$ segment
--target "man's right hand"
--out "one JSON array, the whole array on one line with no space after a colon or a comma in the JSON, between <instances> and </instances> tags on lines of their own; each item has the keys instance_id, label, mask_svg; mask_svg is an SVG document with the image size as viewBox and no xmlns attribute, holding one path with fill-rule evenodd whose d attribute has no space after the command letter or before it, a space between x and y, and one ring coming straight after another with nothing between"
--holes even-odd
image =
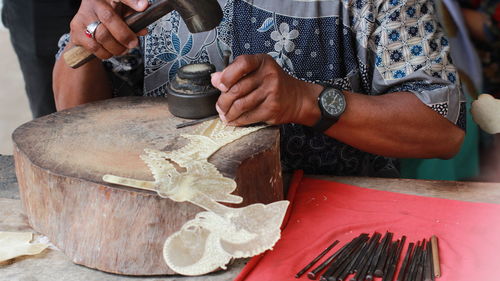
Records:
<instances>
[{"instance_id":1,"label":"man's right hand","mask_svg":"<svg viewBox=\"0 0 500 281\"><path fill-rule=\"evenodd\" d=\"M80 45L94 54L101 59L106 59L116 55L120 55L135 47L137 47L139 43L137 36L146 34L144 30L136 34L128 27L123 18L131 13L144 11L148 6L148 0L83 0L79 10L71 22L71 41L72 45ZM95 38L88 38L85 34L87 25L98 20L102 22L95 32Z\"/></svg>"}]
</instances>

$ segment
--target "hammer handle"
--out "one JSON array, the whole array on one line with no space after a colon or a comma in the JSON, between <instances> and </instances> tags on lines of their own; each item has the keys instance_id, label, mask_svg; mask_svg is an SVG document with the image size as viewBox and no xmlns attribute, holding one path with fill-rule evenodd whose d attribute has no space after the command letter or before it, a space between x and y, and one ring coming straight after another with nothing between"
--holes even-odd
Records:
<instances>
[{"instance_id":1,"label":"hammer handle","mask_svg":"<svg viewBox=\"0 0 500 281\"><path fill-rule=\"evenodd\" d=\"M133 32L138 32L157 20L174 9L169 6L169 0L160 0L149 6L144 12L138 12L126 17L125 20L126 23L130 28ZM71 67L75 69L81 66L96 57L90 52L84 48L80 46L75 46L65 52L63 56L66 63Z\"/></svg>"}]
</instances>

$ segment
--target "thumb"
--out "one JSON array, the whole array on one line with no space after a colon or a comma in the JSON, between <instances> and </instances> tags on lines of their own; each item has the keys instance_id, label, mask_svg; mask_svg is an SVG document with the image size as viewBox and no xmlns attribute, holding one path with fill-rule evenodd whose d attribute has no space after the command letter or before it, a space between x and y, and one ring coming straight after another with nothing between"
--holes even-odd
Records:
<instances>
[{"instance_id":1,"label":"thumb","mask_svg":"<svg viewBox=\"0 0 500 281\"><path fill-rule=\"evenodd\" d=\"M222 84L221 80L222 76L222 72L216 72L211 74L211 82L214 87L218 89L222 92L226 92L228 91L227 87L223 84Z\"/></svg>"}]
</instances>

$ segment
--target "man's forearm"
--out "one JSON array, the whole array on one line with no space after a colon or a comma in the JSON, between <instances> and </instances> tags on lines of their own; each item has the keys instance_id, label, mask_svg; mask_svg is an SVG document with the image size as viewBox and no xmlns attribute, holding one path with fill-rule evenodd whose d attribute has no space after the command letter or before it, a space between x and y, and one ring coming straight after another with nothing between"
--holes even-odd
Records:
<instances>
[{"instance_id":1,"label":"man's forearm","mask_svg":"<svg viewBox=\"0 0 500 281\"><path fill-rule=\"evenodd\" d=\"M488 16L484 13L472 9L462 8L462 13L464 17L467 28L471 37L475 39L483 41L487 41L484 29L485 24L488 22Z\"/></svg>"},{"instance_id":2,"label":"man's forearm","mask_svg":"<svg viewBox=\"0 0 500 281\"><path fill-rule=\"evenodd\" d=\"M338 122L327 130L325 134L345 143L364 151L389 157L406 158L450 158L459 151L465 132L424 104L413 93L401 92L393 93L377 96L372 96L345 92L347 107ZM313 96L312 102L307 102L311 106L309 116L304 124L311 126L319 119L320 113Z\"/></svg>"},{"instance_id":3,"label":"man's forearm","mask_svg":"<svg viewBox=\"0 0 500 281\"><path fill-rule=\"evenodd\" d=\"M95 59L77 69L73 69L68 66L62 57L55 64L53 75L53 88L57 111L94 101L106 99L112 97L112 90L108 75L102 63L99 59Z\"/></svg>"},{"instance_id":4,"label":"man's forearm","mask_svg":"<svg viewBox=\"0 0 500 281\"><path fill-rule=\"evenodd\" d=\"M403 158L448 158L453 156L459 149L465 133L459 128L421 102L413 93L401 92L374 96L344 92L347 106L339 121L325 132L329 136L364 151L385 156ZM294 123L311 126L317 123L321 115L317 99L324 88L320 85L306 82L292 77L284 72L280 66L268 55L243 55L238 57L222 72L212 74L212 84L222 92L217 102L217 110L222 120L228 124L238 126L259 122L274 124Z\"/></svg>"}]
</instances>

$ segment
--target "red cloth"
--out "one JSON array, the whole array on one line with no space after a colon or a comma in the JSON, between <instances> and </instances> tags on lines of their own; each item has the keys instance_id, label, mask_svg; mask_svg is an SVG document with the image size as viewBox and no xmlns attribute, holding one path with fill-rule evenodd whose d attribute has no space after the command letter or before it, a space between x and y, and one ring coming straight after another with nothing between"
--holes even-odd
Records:
<instances>
[{"instance_id":1,"label":"red cloth","mask_svg":"<svg viewBox=\"0 0 500 281\"><path fill-rule=\"evenodd\" d=\"M342 242L322 259L318 264L348 241L362 233L372 234L375 230L383 234L387 231L394 232L396 240L405 234L408 238L406 244L436 235L439 239L442 277L438 281L463 281L478 280L493 281L500 280L498 273L500 266L500 205L468 202L410 195L362 188L344 184L318 180L305 177L299 172L294 176L289 195L293 198L291 210L280 240L272 250L252 259L235 280L240 281L295 280L294 275L333 241L337 239ZM308 280L305 273L299 280Z\"/></svg>"}]
</instances>

